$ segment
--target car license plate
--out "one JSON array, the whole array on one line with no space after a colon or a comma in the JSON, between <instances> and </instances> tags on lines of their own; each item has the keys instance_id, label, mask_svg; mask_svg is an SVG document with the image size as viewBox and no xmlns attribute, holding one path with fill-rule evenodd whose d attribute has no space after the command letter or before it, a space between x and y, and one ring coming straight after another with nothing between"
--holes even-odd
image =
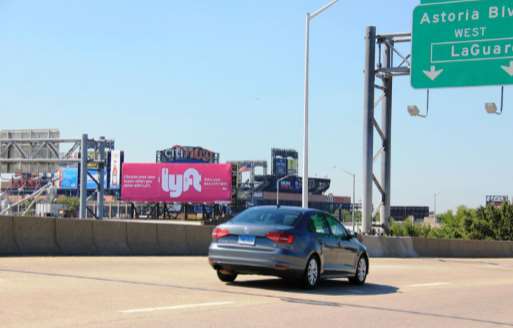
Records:
<instances>
[{"instance_id":1,"label":"car license plate","mask_svg":"<svg viewBox=\"0 0 513 328\"><path fill-rule=\"evenodd\" d=\"M240 237L239 235L238 243L242 245L245 245L254 246L255 244L256 239L255 236L253 236L241 235Z\"/></svg>"}]
</instances>

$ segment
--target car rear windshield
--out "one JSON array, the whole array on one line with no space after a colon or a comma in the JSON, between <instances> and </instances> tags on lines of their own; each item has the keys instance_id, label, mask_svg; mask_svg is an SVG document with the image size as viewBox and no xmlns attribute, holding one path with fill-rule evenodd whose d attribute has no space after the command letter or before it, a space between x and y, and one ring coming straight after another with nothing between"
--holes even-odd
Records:
<instances>
[{"instance_id":1,"label":"car rear windshield","mask_svg":"<svg viewBox=\"0 0 513 328\"><path fill-rule=\"evenodd\" d=\"M245 211L241 213L232 219L229 223L236 224L268 225L273 225L294 226L299 217L301 213L299 211L295 210L279 208L253 208Z\"/></svg>"}]
</instances>

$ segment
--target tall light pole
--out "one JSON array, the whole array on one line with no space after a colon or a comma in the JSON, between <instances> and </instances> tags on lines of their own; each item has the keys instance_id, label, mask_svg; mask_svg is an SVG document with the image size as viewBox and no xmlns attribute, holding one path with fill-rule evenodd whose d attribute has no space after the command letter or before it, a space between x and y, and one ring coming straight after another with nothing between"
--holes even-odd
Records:
<instances>
[{"instance_id":1,"label":"tall light pole","mask_svg":"<svg viewBox=\"0 0 513 328\"><path fill-rule=\"evenodd\" d=\"M308 166L308 142L309 138L308 136L309 114L309 44L310 24L311 20L325 11L337 2L339 0L334 0L312 13L306 13L305 36L305 74L304 97L304 132L303 155L303 169L302 192L302 208L308 208L309 201Z\"/></svg>"},{"instance_id":2,"label":"tall light pole","mask_svg":"<svg viewBox=\"0 0 513 328\"><path fill-rule=\"evenodd\" d=\"M440 193L439 192L435 192L437 193L434 193L434 210L433 212L435 220L436 220L437 210L437 198Z\"/></svg>"}]
</instances>

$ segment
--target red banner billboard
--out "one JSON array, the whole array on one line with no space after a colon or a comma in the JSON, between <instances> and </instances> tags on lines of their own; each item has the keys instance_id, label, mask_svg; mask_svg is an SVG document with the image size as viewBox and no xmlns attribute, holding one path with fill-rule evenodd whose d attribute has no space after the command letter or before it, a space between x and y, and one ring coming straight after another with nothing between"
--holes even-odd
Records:
<instances>
[{"instance_id":1,"label":"red banner billboard","mask_svg":"<svg viewBox=\"0 0 513 328\"><path fill-rule=\"evenodd\" d=\"M144 164L140 163L124 163L122 171L122 181L121 196L122 200L131 201L164 202L183 202L200 203L229 202L232 196L231 169L231 164L215 164L171 163Z\"/></svg>"}]
</instances>

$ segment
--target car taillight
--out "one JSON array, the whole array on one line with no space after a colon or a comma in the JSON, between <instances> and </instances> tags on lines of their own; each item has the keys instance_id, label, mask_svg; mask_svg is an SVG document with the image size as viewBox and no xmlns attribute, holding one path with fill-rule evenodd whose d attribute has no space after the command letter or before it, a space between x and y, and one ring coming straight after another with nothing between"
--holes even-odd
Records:
<instances>
[{"instance_id":1,"label":"car taillight","mask_svg":"<svg viewBox=\"0 0 513 328\"><path fill-rule=\"evenodd\" d=\"M289 233L283 232L270 232L266 234L266 237L275 243L282 244L293 244L295 239L295 236Z\"/></svg>"},{"instance_id":2,"label":"car taillight","mask_svg":"<svg viewBox=\"0 0 513 328\"><path fill-rule=\"evenodd\" d=\"M228 229L220 228L215 228L212 233L212 238L216 240L223 238L229 235L230 235L230 233Z\"/></svg>"}]
</instances>

